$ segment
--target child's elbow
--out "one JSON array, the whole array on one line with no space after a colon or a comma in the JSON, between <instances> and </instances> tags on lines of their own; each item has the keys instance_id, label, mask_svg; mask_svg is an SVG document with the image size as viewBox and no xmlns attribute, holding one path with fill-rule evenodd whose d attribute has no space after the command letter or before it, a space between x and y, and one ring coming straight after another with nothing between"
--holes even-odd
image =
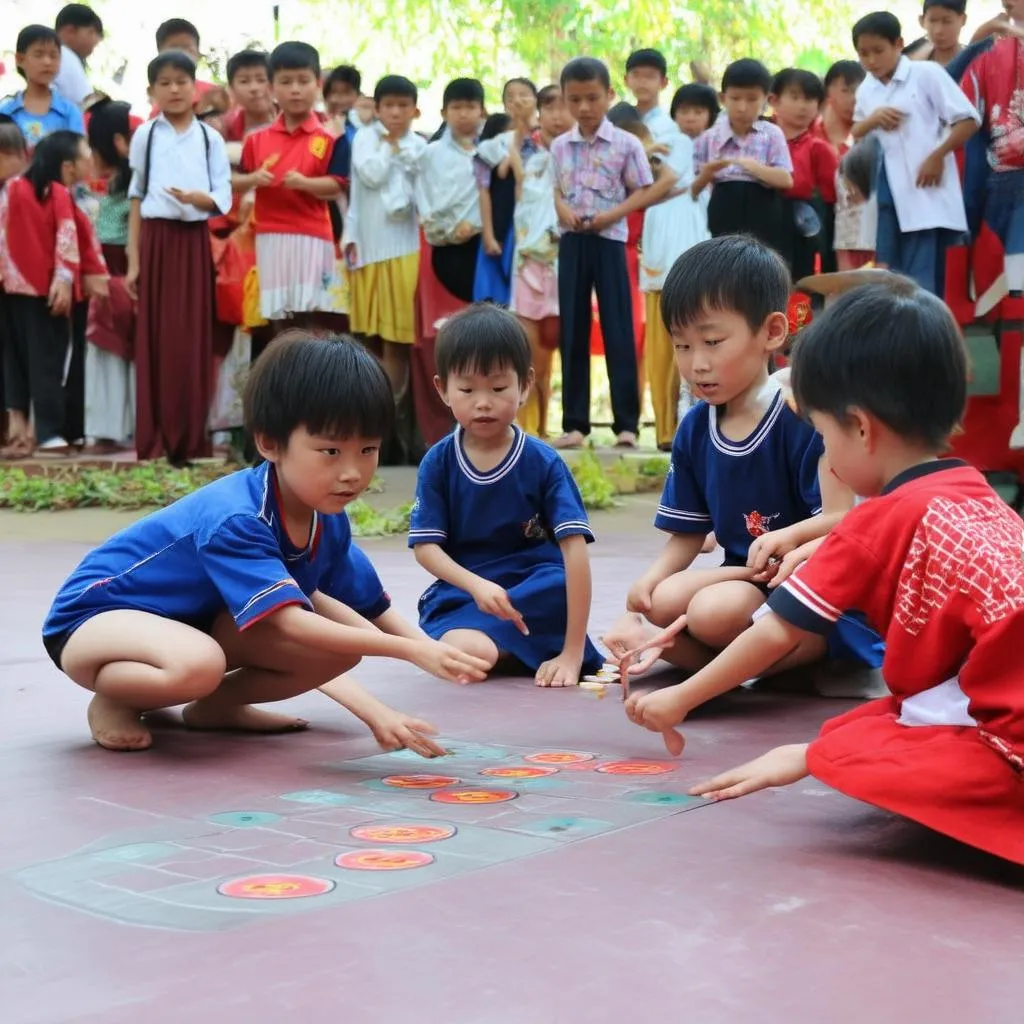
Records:
<instances>
[{"instance_id":1,"label":"child's elbow","mask_svg":"<svg viewBox=\"0 0 1024 1024\"><path fill-rule=\"evenodd\" d=\"M794 183L793 175L789 171L781 170L779 177L779 188L783 190L788 190L792 188Z\"/></svg>"}]
</instances>

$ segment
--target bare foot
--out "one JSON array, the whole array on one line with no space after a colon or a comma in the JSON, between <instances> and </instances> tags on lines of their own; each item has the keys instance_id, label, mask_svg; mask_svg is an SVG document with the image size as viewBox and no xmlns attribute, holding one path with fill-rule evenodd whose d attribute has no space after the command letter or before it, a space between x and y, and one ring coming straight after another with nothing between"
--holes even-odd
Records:
<instances>
[{"instance_id":1,"label":"bare foot","mask_svg":"<svg viewBox=\"0 0 1024 1024\"><path fill-rule=\"evenodd\" d=\"M106 749L117 751L134 751L148 749L152 743L151 734L142 723L138 712L115 702L99 694L95 694L89 706L87 716L92 736L95 742Z\"/></svg>"},{"instance_id":2,"label":"bare foot","mask_svg":"<svg viewBox=\"0 0 1024 1024\"><path fill-rule=\"evenodd\" d=\"M201 700L192 703L183 709L182 716L186 727L194 730L252 732L261 733L278 733L305 730L309 722L295 717L263 710L247 705L217 705Z\"/></svg>"},{"instance_id":3,"label":"bare foot","mask_svg":"<svg viewBox=\"0 0 1024 1024\"><path fill-rule=\"evenodd\" d=\"M627 612L599 639L611 654L613 661L617 662L629 651L637 650L660 631L655 627L648 623L637 613Z\"/></svg>"},{"instance_id":4,"label":"bare foot","mask_svg":"<svg viewBox=\"0 0 1024 1024\"><path fill-rule=\"evenodd\" d=\"M584 447L586 440L585 436L579 431L569 431L554 439L551 443L554 448L562 450L577 449Z\"/></svg>"}]
</instances>

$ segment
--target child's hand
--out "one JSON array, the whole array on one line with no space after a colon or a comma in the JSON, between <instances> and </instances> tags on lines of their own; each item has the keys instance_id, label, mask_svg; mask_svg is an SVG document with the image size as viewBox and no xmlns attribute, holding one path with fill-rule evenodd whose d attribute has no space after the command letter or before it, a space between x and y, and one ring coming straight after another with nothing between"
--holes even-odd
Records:
<instances>
[{"instance_id":1,"label":"child's hand","mask_svg":"<svg viewBox=\"0 0 1024 1024\"><path fill-rule=\"evenodd\" d=\"M617 659L620 673L628 673L630 677L642 675L652 667L667 648L671 646L678 635L685 629L687 618L684 613L665 629L647 638L644 642L623 654ZM634 663L633 660L640 654L645 655Z\"/></svg>"},{"instance_id":2,"label":"child's hand","mask_svg":"<svg viewBox=\"0 0 1024 1024\"><path fill-rule=\"evenodd\" d=\"M52 315L58 317L66 317L70 314L72 299L72 287L71 282L55 276L51 283L48 298L48 304Z\"/></svg>"},{"instance_id":3,"label":"child's hand","mask_svg":"<svg viewBox=\"0 0 1024 1024\"><path fill-rule=\"evenodd\" d=\"M936 153L931 153L920 166L917 177L916 183L918 187L936 187L941 184L944 168L944 157Z\"/></svg>"},{"instance_id":4,"label":"child's hand","mask_svg":"<svg viewBox=\"0 0 1024 1024\"><path fill-rule=\"evenodd\" d=\"M627 716L631 721L651 731L661 733L667 750L674 756L679 756L685 747L685 737L672 726L680 725L690 709L680 694L681 686L677 685L642 695L633 694L626 703L625 708Z\"/></svg>"},{"instance_id":5,"label":"child's hand","mask_svg":"<svg viewBox=\"0 0 1024 1024\"><path fill-rule=\"evenodd\" d=\"M420 668L439 678L463 684L484 681L490 666L485 661L463 652L451 645L428 639L416 643L415 650L410 660Z\"/></svg>"},{"instance_id":6,"label":"child's hand","mask_svg":"<svg viewBox=\"0 0 1024 1024\"><path fill-rule=\"evenodd\" d=\"M588 232L598 234L610 227L615 223L616 219L609 216L608 212L598 212L592 216L586 225Z\"/></svg>"},{"instance_id":7,"label":"child's hand","mask_svg":"<svg viewBox=\"0 0 1024 1024\"><path fill-rule=\"evenodd\" d=\"M651 610L654 590L657 583L646 576L641 576L631 587L627 595L626 606L628 611L646 614Z\"/></svg>"},{"instance_id":8,"label":"child's hand","mask_svg":"<svg viewBox=\"0 0 1024 1024\"><path fill-rule=\"evenodd\" d=\"M483 245L486 255L494 257L500 257L502 253L502 246L492 235L484 238Z\"/></svg>"},{"instance_id":9,"label":"child's hand","mask_svg":"<svg viewBox=\"0 0 1024 1024\"><path fill-rule=\"evenodd\" d=\"M807 776L806 744L795 744L778 747L744 765L721 774L692 788L690 794L696 796L705 796L712 800L730 799L768 788L788 785Z\"/></svg>"},{"instance_id":10,"label":"child's hand","mask_svg":"<svg viewBox=\"0 0 1024 1024\"><path fill-rule=\"evenodd\" d=\"M105 275L85 275L83 281L83 285L85 293L88 298L104 299L109 297L109 278Z\"/></svg>"},{"instance_id":11,"label":"child's hand","mask_svg":"<svg viewBox=\"0 0 1024 1024\"><path fill-rule=\"evenodd\" d=\"M581 230L582 224L582 220L579 214L562 202L557 202L556 205L559 221L562 226L570 231L576 232Z\"/></svg>"},{"instance_id":12,"label":"child's hand","mask_svg":"<svg viewBox=\"0 0 1024 1024\"><path fill-rule=\"evenodd\" d=\"M754 570L754 582L765 582L773 577L782 559L797 547L792 534L786 528L766 533L755 539L748 550L747 566Z\"/></svg>"},{"instance_id":13,"label":"child's hand","mask_svg":"<svg viewBox=\"0 0 1024 1024\"><path fill-rule=\"evenodd\" d=\"M701 168L701 174L709 179L732 164L740 165L739 161L727 159L716 159L703 164Z\"/></svg>"},{"instance_id":14,"label":"child's hand","mask_svg":"<svg viewBox=\"0 0 1024 1024\"><path fill-rule=\"evenodd\" d=\"M206 209L210 203L210 198L207 194L193 190L184 190L169 186L166 190L175 200L183 205L189 205L199 209Z\"/></svg>"},{"instance_id":15,"label":"child's hand","mask_svg":"<svg viewBox=\"0 0 1024 1024\"><path fill-rule=\"evenodd\" d=\"M138 281L140 274L139 266L129 263L124 280L125 289L131 298L137 301L138 297Z\"/></svg>"},{"instance_id":16,"label":"child's hand","mask_svg":"<svg viewBox=\"0 0 1024 1024\"><path fill-rule=\"evenodd\" d=\"M252 189L271 186L275 183L275 176L266 164L252 173L249 177Z\"/></svg>"},{"instance_id":17,"label":"child's hand","mask_svg":"<svg viewBox=\"0 0 1024 1024\"><path fill-rule=\"evenodd\" d=\"M522 616L513 606L506 591L496 584L482 579L473 589L470 594L479 609L484 612L504 621L509 621L515 624L516 628L525 636L529 636L529 630L524 621Z\"/></svg>"},{"instance_id":18,"label":"child's hand","mask_svg":"<svg viewBox=\"0 0 1024 1024\"><path fill-rule=\"evenodd\" d=\"M579 683L582 664L582 656L567 655L564 651L555 658L540 664L535 676L535 682L537 686L546 687L562 687L575 686Z\"/></svg>"},{"instance_id":19,"label":"child's hand","mask_svg":"<svg viewBox=\"0 0 1024 1024\"><path fill-rule=\"evenodd\" d=\"M427 758L443 756L448 752L429 738L437 734L436 728L429 723L388 708L366 722L379 746L386 751L408 749Z\"/></svg>"},{"instance_id":20,"label":"child's hand","mask_svg":"<svg viewBox=\"0 0 1024 1024\"><path fill-rule=\"evenodd\" d=\"M462 243L467 241L473 237L478 231L467 221L460 221L456 226L454 233L454 238L457 243Z\"/></svg>"},{"instance_id":21,"label":"child's hand","mask_svg":"<svg viewBox=\"0 0 1024 1024\"><path fill-rule=\"evenodd\" d=\"M896 108L892 107L880 107L870 116L870 120L872 127L880 128L886 131L894 130L899 128L904 116L903 112Z\"/></svg>"},{"instance_id":22,"label":"child's hand","mask_svg":"<svg viewBox=\"0 0 1024 1024\"><path fill-rule=\"evenodd\" d=\"M301 191L305 190L310 179L296 170L291 170L282 178L282 185L286 188L293 190Z\"/></svg>"},{"instance_id":23,"label":"child's hand","mask_svg":"<svg viewBox=\"0 0 1024 1024\"><path fill-rule=\"evenodd\" d=\"M784 557L767 584L770 589L774 589L781 585L801 565L811 557L827 537L822 537L811 541L793 550Z\"/></svg>"}]
</instances>

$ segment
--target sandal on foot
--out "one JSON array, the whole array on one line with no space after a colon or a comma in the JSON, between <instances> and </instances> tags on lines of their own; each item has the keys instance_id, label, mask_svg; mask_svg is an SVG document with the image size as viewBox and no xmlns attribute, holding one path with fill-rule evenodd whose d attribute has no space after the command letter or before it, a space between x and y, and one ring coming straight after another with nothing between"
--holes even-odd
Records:
<instances>
[{"instance_id":1,"label":"sandal on foot","mask_svg":"<svg viewBox=\"0 0 1024 1024\"><path fill-rule=\"evenodd\" d=\"M586 440L585 436L578 431L570 431L562 434L551 442L552 446L559 450L576 450L584 447Z\"/></svg>"}]
</instances>

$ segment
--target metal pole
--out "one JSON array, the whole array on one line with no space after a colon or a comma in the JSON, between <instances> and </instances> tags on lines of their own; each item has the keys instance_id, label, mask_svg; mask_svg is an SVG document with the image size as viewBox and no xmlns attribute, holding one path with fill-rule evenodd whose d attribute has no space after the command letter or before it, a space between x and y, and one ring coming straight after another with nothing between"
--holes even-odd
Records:
<instances>
[{"instance_id":1,"label":"metal pole","mask_svg":"<svg viewBox=\"0 0 1024 1024\"><path fill-rule=\"evenodd\" d=\"M280 42L280 5L274 4L272 8L273 20L273 34L275 44Z\"/></svg>"}]
</instances>

